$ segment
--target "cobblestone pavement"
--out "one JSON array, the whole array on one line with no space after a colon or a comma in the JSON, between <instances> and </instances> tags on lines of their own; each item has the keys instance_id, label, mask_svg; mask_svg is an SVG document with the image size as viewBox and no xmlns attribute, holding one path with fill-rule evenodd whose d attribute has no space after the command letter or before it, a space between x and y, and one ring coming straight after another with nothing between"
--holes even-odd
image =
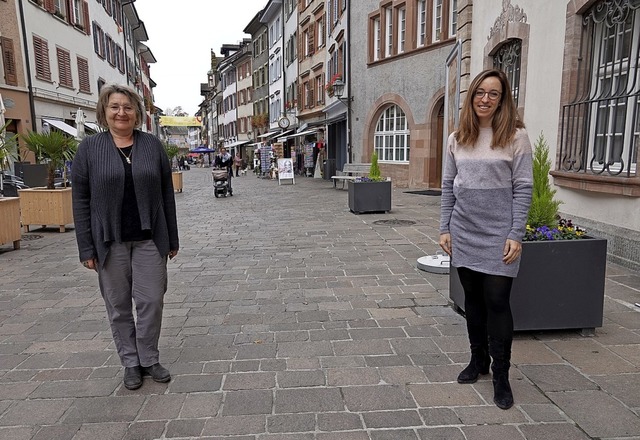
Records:
<instances>
[{"instance_id":1,"label":"cobblestone pavement","mask_svg":"<svg viewBox=\"0 0 640 440\"><path fill-rule=\"evenodd\" d=\"M176 194L182 246L179 256L169 263L170 276L161 339L161 360L174 374L170 383L160 384L147 379L141 389L129 392L122 385L123 372L115 352L95 274L79 265L73 232L60 233L53 227L28 232L18 252L5 245L0 252L0 440L163 439L312 440L499 439L640 439L640 307L640 276L615 266L607 267L605 325L592 337L582 337L578 331L518 333L514 345L512 377L516 405L506 412L493 406L490 375L471 385L458 385L454 379L469 357L464 321L448 304L448 276L424 273L415 268L417 257L435 253L440 198L394 191L393 210L387 214L354 215L347 210L347 193L320 179L300 178L292 186L248 176L234 179L234 197L213 199L209 168L184 172L184 192ZM375 224L380 220L411 220L412 226Z\"/></svg>"}]
</instances>

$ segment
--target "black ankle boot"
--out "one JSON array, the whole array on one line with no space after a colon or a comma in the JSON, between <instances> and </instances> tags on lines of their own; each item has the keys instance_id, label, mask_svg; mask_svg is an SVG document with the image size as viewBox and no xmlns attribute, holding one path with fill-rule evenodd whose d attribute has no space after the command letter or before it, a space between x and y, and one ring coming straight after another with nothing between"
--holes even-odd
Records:
<instances>
[{"instance_id":1,"label":"black ankle boot","mask_svg":"<svg viewBox=\"0 0 640 440\"><path fill-rule=\"evenodd\" d=\"M457 380L457 382L463 384L471 384L476 382L480 374L489 374L490 358L488 353L484 350L473 350L470 362L468 366L459 373Z\"/></svg>"}]
</instances>

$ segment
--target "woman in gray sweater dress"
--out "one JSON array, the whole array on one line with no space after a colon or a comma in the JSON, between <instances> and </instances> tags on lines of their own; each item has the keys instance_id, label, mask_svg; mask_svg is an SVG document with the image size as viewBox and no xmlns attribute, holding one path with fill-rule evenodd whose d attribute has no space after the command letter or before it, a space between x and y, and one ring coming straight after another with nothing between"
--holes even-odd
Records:
<instances>
[{"instance_id":1,"label":"woman in gray sweater dress","mask_svg":"<svg viewBox=\"0 0 640 440\"><path fill-rule=\"evenodd\" d=\"M170 164L163 146L155 136L134 129L141 126L145 114L142 100L132 88L116 85L102 87L97 107L97 122L108 130L82 140L73 162L72 169L74 221L80 261L86 268L97 271L100 289L105 303L117 352L124 367L124 385L128 390L141 387L143 374L149 374L157 383L170 381L170 372L159 363L158 344L161 326L164 295L167 287L167 257L172 258L178 254L179 245L175 203ZM135 321L132 308L132 299L135 304L137 317Z\"/></svg>"},{"instance_id":2,"label":"woman in gray sweater dress","mask_svg":"<svg viewBox=\"0 0 640 440\"><path fill-rule=\"evenodd\" d=\"M499 408L508 409L513 405L513 394L508 380L513 332L513 321L509 302L513 278L517 276L532 190L532 150L524 125L519 119L506 75L500 70L484 70L472 82L462 107L459 129L448 138L443 172L440 245L451 257L451 265L457 271L465 293L465 312L471 352L471 362L458 376L458 383L475 383L480 374L488 374L490 362L493 375L494 401Z\"/></svg>"}]
</instances>

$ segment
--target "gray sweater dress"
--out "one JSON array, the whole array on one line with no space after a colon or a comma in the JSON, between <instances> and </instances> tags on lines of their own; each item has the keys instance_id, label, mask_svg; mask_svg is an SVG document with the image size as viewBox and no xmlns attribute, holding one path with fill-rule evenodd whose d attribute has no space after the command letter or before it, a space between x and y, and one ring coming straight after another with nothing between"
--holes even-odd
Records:
<instances>
[{"instance_id":1,"label":"gray sweater dress","mask_svg":"<svg viewBox=\"0 0 640 440\"><path fill-rule=\"evenodd\" d=\"M521 242L524 235L532 191L532 149L526 130L518 129L512 142L504 148L490 148L493 132L492 128L481 128L475 146L469 147L458 144L453 134L449 136L446 149L442 185L440 233L450 233L452 250L451 266L464 267L487 274L516 277L519 269L520 259L508 265L502 261L504 246L507 238Z\"/></svg>"}]
</instances>

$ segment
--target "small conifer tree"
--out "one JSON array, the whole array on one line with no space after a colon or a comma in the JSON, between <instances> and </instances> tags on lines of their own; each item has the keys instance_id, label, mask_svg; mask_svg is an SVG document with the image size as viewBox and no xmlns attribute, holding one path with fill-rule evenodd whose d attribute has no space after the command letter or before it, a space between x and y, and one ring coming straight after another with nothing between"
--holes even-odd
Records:
<instances>
[{"instance_id":1,"label":"small conifer tree","mask_svg":"<svg viewBox=\"0 0 640 440\"><path fill-rule=\"evenodd\" d=\"M372 156L372 160L369 173L369 179L372 181L381 181L382 179L380 169L378 163L378 158L377 153L374 152Z\"/></svg>"},{"instance_id":2,"label":"small conifer tree","mask_svg":"<svg viewBox=\"0 0 640 440\"><path fill-rule=\"evenodd\" d=\"M549 158L549 148L542 132L534 144L533 155L533 188L531 204L528 216L528 225L534 228L545 226L553 228L558 225L558 214L559 206L562 202L554 199L557 190L551 188L549 180L549 174L551 167L551 162Z\"/></svg>"}]
</instances>

